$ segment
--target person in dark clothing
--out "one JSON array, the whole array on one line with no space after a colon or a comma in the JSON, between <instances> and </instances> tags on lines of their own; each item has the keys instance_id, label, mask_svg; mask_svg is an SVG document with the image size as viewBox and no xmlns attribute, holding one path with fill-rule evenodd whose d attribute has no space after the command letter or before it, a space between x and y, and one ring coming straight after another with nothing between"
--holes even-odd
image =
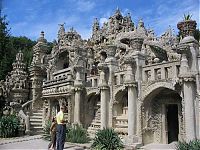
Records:
<instances>
[{"instance_id":1,"label":"person in dark clothing","mask_svg":"<svg viewBox=\"0 0 200 150\"><path fill-rule=\"evenodd\" d=\"M53 117L51 127L50 127L51 141L48 147L50 148L48 149L55 150L56 146L56 130L57 124L56 117Z\"/></svg>"}]
</instances>

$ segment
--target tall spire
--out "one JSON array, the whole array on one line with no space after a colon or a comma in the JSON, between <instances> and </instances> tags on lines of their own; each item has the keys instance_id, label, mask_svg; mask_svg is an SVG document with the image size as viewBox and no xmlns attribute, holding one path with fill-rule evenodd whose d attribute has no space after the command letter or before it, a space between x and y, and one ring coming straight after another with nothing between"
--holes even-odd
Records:
<instances>
[{"instance_id":1,"label":"tall spire","mask_svg":"<svg viewBox=\"0 0 200 150\"><path fill-rule=\"evenodd\" d=\"M120 10L118 6L115 12L114 16L119 17L117 16L122 16Z\"/></svg>"},{"instance_id":2,"label":"tall spire","mask_svg":"<svg viewBox=\"0 0 200 150\"><path fill-rule=\"evenodd\" d=\"M138 23L138 28L144 28L144 23L142 19L140 19Z\"/></svg>"},{"instance_id":3,"label":"tall spire","mask_svg":"<svg viewBox=\"0 0 200 150\"><path fill-rule=\"evenodd\" d=\"M59 39L65 34L65 30L64 25L65 23L61 24L59 24L60 26L60 28L58 32L58 39Z\"/></svg>"},{"instance_id":4,"label":"tall spire","mask_svg":"<svg viewBox=\"0 0 200 150\"><path fill-rule=\"evenodd\" d=\"M100 28L100 26L97 18L94 19L93 28L93 32L98 31Z\"/></svg>"}]
</instances>

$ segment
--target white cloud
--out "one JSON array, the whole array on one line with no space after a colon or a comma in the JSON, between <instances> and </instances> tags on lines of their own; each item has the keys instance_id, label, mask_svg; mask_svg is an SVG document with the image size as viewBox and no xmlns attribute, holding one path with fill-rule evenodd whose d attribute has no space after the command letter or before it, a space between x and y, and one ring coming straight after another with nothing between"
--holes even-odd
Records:
<instances>
[{"instance_id":1,"label":"white cloud","mask_svg":"<svg viewBox=\"0 0 200 150\"><path fill-rule=\"evenodd\" d=\"M77 10L81 12L87 12L92 10L95 6L95 2L90 0L78 0L76 4L77 6Z\"/></svg>"},{"instance_id":2,"label":"white cloud","mask_svg":"<svg viewBox=\"0 0 200 150\"><path fill-rule=\"evenodd\" d=\"M177 4L175 0L173 4L173 0L172 0L170 5L165 3L157 3L158 7L154 9L153 17L150 17L150 14L147 14L147 16L142 12L141 14L144 18L145 24L152 26L158 34L162 34L163 32L169 28L169 24L176 32L178 31L177 27L177 23L183 19L183 15L186 13L187 14L188 12L192 14L192 19L196 20L198 25L197 24L197 28L199 28L199 10L198 6L194 5L196 4L193 2L197 0L186 0L178 4Z\"/></svg>"}]
</instances>

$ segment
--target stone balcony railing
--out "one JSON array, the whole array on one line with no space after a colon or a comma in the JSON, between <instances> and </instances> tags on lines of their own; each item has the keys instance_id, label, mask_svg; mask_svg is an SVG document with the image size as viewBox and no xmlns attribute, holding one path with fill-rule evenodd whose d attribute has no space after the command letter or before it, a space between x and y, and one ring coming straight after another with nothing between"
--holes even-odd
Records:
<instances>
[{"instance_id":1,"label":"stone balcony railing","mask_svg":"<svg viewBox=\"0 0 200 150\"><path fill-rule=\"evenodd\" d=\"M43 97L53 95L65 94L69 93L71 89L71 85L73 85L73 81L70 68L65 69L61 70L60 70L54 73L53 74L53 79L45 82L43 84L43 92L42 90Z\"/></svg>"},{"instance_id":2,"label":"stone balcony railing","mask_svg":"<svg viewBox=\"0 0 200 150\"><path fill-rule=\"evenodd\" d=\"M148 65L143 67L142 72L143 83L156 81L161 80L168 80L177 79L179 74L180 64L180 62L178 61L174 62L167 62L163 63L155 64Z\"/></svg>"},{"instance_id":3,"label":"stone balcony railing","mask_svg":"<svg viewBox=\"0 0 200 150\"><path fill-rule=\"evenodd\" d=\"M125 77L125 72L123 71L117 71L119 72L115 72L114 75L114 85L123 85ZM88 76L87 79L87 87L94 87L92 88L97 87L98 87L99 81L99 75L91 75L93 76Z\"/></svg>"},{"instance_id":4,"label":"stone balcony railing","mask_svg":"<svg viewBox=\"0 0 200 150\"><path fill-rule=\"evenodd\" d=\"M88 76L87 79L87 87L98 87L99 81L99 75L91 75L93 76Z\"/></svg>"},{"instance_id":5,"label":"stone balcony railing","mask_svg":"<svg viewBox=\"0 0 200 150\"><path fill-rule=\"evenodd\" d=\"M123 85L125 78L125 71L117 71L119 72L115 72L114 79L114 85Z\"/></svg>"}]
</instances>

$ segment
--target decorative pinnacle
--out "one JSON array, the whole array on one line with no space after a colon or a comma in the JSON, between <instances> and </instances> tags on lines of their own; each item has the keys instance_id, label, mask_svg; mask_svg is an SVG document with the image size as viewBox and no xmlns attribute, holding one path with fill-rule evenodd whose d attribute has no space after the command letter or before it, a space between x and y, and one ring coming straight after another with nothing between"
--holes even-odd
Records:
<instances>
[{"instance_id":1,"label":"decorative pinnacle","mask_svg":"<svg viewBox=\"0 0 200 150\"><path fill-rule=\"evenodd\" d=\"M42 38L44 38L44 31L41 31L40 36Z\"/></svg>"}]
</instances>

